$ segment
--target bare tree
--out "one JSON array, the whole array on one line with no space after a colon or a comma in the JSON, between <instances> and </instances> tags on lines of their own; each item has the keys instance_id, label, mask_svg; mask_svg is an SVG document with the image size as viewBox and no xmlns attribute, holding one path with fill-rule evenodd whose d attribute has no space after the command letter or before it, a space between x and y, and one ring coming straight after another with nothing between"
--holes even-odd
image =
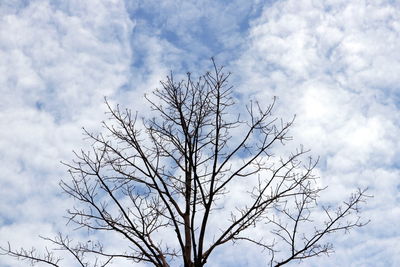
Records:
<instances>
[{"instance_id":1,"label":"bare tree","mask_svg":"<svg viewBox=\"0 0 400 267\"><path fill-rule=\"evenodd\" d=\"M62 234L52 239L46 238L59 249L68 251L81 266L107 266L113 259L122 258L132 262L145 262L155 266L168 266L178 264L188 267L205 265L215 250L231 242L239 244L248 242L264 250L267 265L280 266L290 262L333 252L331 243L325 243L324 236L340 231L346 231L366 224L358 219L359 204L365 200L365 190L359 190L346 202L334 209L317 205L317 199L323 188L318 188L313 170L318 162L307 157L307 151L302 148L285 157L276 157L272 151L292 138L287 134L294 121L285 122L278 120L272 115L275 99L268 105L252 101L246 106L247 114L236 115L232 88L228 84L229 74L213 62L214 70L194 80L189 72L184 80L176 82L171 74L152 95L146 97L154 113L154 117L140 119L136 113L118 108L114 108L106 101L109 111L110 120L103 122L104 132L97 134L84 130L87 137L92 143L92 150L75 153L75 160L68 164L71 180L61 182L62 189L81 204L68 211L69 220L80 227L94 231L110 231L118 234L129 246L120 253L107 252L101 243L78 242L74 246L68 236ZM41 262L60 267L60 258L56 257L53 250L48 250L43 254L39 254L34 250L13 250L10 246L2 249L3 253L35 263ZM239 187L246 193L244 198L230 193ZM318 224L313 219L313 213L317 218L326 217ZM253 229L263 228L262 234L255 235ZM89 254L95 255L96 261L87 260ZM174 239L163 239L164 234ZM236 203L233 207L228 204Z\"/></svg>"}]
</instances>

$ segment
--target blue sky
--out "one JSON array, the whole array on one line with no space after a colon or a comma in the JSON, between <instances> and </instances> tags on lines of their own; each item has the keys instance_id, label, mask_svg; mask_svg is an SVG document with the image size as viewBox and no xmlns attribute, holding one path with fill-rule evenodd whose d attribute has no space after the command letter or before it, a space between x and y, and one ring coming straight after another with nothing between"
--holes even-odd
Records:
<instances>
[{"instance_id":1,"label":"blue sky","mask_svg":"<svg viewBox=\"0 0 400 267\"><path fill-rule=\"evenodd\" d=\"M400 219L400 87L400 5L396 1L338 0L317 1L305 0L270 1L249 0L225 1L137 1L65 0L61 1L39 0L22 1L2 0L0 6L0 149L0 242L10 241L17 246L42 246L43 242L38 239L39 234L50 236L65 228L64 211L74 203L60 194L58 183L61 177L66 177L66 170L58 163L72 158L72 150L87 146L82 139L81 126L96 130L105 116L104 95L112 101L144 113L148 108L143 99L143 94L152 91L172 69L175 73L203 73L210 65L209 59L212 55L233 74L231 79L241 104L253 98L269 103L274 95L278 96L277 115L286 118L298 115L292 133L294 140L288 149L302 143L322 159L317 171L322 178L321 184L330 186L322 198L327 201L342 201L355 188L368 186L372 195L362 215L372 220L367 227L336 238L336 253L330 257L321 257L305 262L300 266L400 266L400 230L397 226ZM244 256L237 247L219 251L219 258L228 255L234 261L254 266L263 262L256 251L250 250ZM0 266L27 266L0 256ZM221 261L216 260L208 266L224 266ZM111 244L118 244L118 240L109 239Z\"/></svg>"}]
</instances>

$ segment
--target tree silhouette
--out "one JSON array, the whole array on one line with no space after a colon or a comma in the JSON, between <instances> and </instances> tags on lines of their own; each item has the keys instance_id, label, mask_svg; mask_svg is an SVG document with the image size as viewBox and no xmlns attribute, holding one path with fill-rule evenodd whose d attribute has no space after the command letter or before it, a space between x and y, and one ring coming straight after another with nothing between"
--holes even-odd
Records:
<instances>
[{"instance_id":1,"label":"tree silhouette","mask_svg":"<svg viewBox=\"0 0 400 267\"><path fill-rule=\"evenodd\" d=\"M56 238L44 238L60 249L68 251L81 266L105 266L112 263L113 259L123 258L131 262L145 262L155 266L182 265L186 267L205 265L215 250L232 242L239 245L248 242L264 250L267 265L280 266L294 260L303 260L310 257L333 252L332 244L324 242L324 237L332 233L365 225L358 216L359 204L365 200L365 190L359 190L340 206L333 209L317 205L317 198L324 188L319 188L313 170L318 163L305 155L309 152L301 147L289 155L279 157L275 155L276 148L290 140L288 132L294 121L283 122L272 115L276 98L269 105L251 101L246 107L246 114L238 115L232 88L228 83L229 74L213 62L213 70L194 80L189 72L184 80L175 81L172 74L149 96L145 96L152 109L154 117L150 119L139 117L137 113L111 106L107 101L109 120L103 122L104 132L97 134L84 130L85 134L92 144L92 150L76 152L74 162L65 164L69 167L70 180L61 182L62 189L80 204L67 212L69 220L81 228L96 232L100 231L116 233L130 245L119 253L109 252L101 242L79 242L74 244L68 236L60 233ZM43 262L55 266L61 266L62 261L53 250L48 250L43 254L24 249L14 250L10 247L2 248L3 253L33 263ZM254 229L262 229L259 234L254 234ZM87 255L94 255L97 260L89 259Z\"/></svg>"}]
</instances>

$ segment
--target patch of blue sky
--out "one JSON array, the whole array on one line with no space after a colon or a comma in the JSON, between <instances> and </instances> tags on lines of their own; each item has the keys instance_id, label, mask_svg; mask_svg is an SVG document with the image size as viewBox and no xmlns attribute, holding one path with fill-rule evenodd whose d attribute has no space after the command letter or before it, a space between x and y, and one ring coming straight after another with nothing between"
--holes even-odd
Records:
<instances>
[{"instance_id":1,"label":"patch of blue sky","mask_svg":"<svg viewBox=\"0 0 400 267\"><path fill-rule=\"evenodd\" d=\"M28 6L31 1L29 0L2 0L0 3L0 14L11 13L17 13L21 10L27 6Z\"/></svg>"},{"instance_id":2,"label":"patch of blue sky","mask_svg":"<svg viewBox=\"0 0 400 267\"><path fill-rule=\"evenodd\" d=\"M199 10L199 14L192 18L186 17L185 10L178 10L173 14L168 13L169 10L160 6L156 8L152 5L148 5L128 6L129 15L131 19L137 23L132 35L133 40L136 34L145 33L157 35L160 39L168 42L179 49L196 56L198 58L207 58L224 53L230 54L231 59L236 54L240 52L237 47L246 36L250 26L250 22L258 17L262 11L262 4L258 3L253 6L250 4L246 5L244 12L239 14L234 14L235 10L227 11L231 13L225 14L221 12L221 17L228 16L235 16L235 25L215 25L218 21L214 18L210 18L208 14L203 10ZM135 59L134 66L139 67L144 62L139 49L136 54ZM225 39L233 34L237 34L238 38L234 41L238 45L231 47ZM182 16L182 22L177 24L173 21L175 16ZM232 3L227 0L226 4Z\"/></svg>"},{"instance_id":3,"label":"patch of blue sky","mask_svg":"<svg viewBox=\"0 0 400 267\"><path fill-rule=\"evenodd\" d=\"M131 46L133 51L134 51L131 64L131 68L146 68L145 64L147 60L145 60L148 55L149 51L150 52L146 46L147 45L140 42L142 41L138 40L137 41L136 35L140 35L146 33L146 30L141 29L139 26L135 26L132 32L130 43Z\"/></svg>"},{"instance_id":4,"label":"patch of blue sky","mask_svg":"<svg viewBox=\"0 0 400 267\"><path fill-rule=\"evenodd\" d=\"M40 98L33 102L33 107L40 112L44 112L50 115L53 119L53 123L60 124L69 121L72 119L69 112L66 111L71 107L66 103L58 98L56 94L53 87L49 86L51 87L46 87L45 92Z\"/></svg>"},{"instance_id":5,"label":"patch of blue sky","mask_svg":"<svg viewBox=\"0 0 400 267\"><path fill-rule=\"evenodd\" d=\"M252 8L248 10L248 11L245 16L241 17L241 19L238 23L239 27L239 31L245 33L249 30L252 25L252 22L256 20L256 19L260 17L264 9L267 8L276 2L278 1L276 0L266 0L264 1L254 2Z\"/></svg>"},{"instance_id":6,"label":"patch of blue sky","mask_svg":"<svg viewBox=\"0 0 400 267\"><path fill-rule=\"evenodd\" d=\"M7 216L0 216L0 225L4 226L5 227L13 224L15 220L16 219L10 218L6 215Z\"/></svg>"},{"instance_id":7,"label":"patch of blue sky","mask_svg":"<svg viewBox=\"0 0 400 267\"><path fill-rule=\"evenodd\" d=\"M174 24L170 19L175 15L182 15L183 11L177 11L178 14L170 14L166 8L160 7L155 8L151 5L140 4L136 5L131 4L127 6L130 19L135 23L131 36L130 42L133 53L131 65L131 71L132 75L141 75L146 78L151 72L151 67L147 66L149 58L153 52L143 41L147 39L142 36L153 37L157 37L158 41L168 45L178 50L181 55L179 62L174 61L169 68L175 72L188 71L195 73L200 68L204 67L205 60L209 60L212 56L217 58L218 64L224 65L241 52L245 40L251 25L251 21L255 20L262 12L264 3L258 3L254 4L248 4L244 12L235 18L236 27L221 28L219 25L214 25L214 21L207 17L207 14L201 14L195 18L183 18L182 23L187 25ZM127 91L132 90L134 86L132 80L119 88L119 91ZM228 44L226 39L231 35L235 35L239 38L234 38L235 45ZM169 67L167 62L163 62ZM178 62L180 66L175 66ZM275 1L267 1L271 3Z\"/></svg>"},{"instance_id":8,"label":"patch of blue sky","mask_svg":"<svg viewBox=\"0 0 400 267\"><path fill-rule=\"evenodd\" d=\"M50 0L52 1L48 1L49 6L53 8L53 10L56 10L63 11L61 12L70 16L77 16L79 17L85 13L85 10L81 7L85 5L83 1L82 4L77 4L72 1L58 0Z\"/></svg>"},{"instance_id":9,"label":"patch of blue sky","mask_svg":"<svg viewBox=\"0 0 400 267\"><path fill-rule=\"evenodd\" d=\"M108 25L102 25L101 28L100 32L98 35L98 39L102 42L106 42L104 43L110 42L114 43L115 42L121 43L125 42L125 38L126 38L125 34L125 30L122 25L115 23L111 23Z\"/></svg>"},{"instance_id":10,"label":"patch of blue sky","mask_svg":"<svg viewBox=\"0 0 400 267\"><path fill-rule=\"evenodd\" d=\"M35 102L35 108L39 111L43 110L44 106L44 103L41 101L39 100Z\"/></svg>"}]
</instances>

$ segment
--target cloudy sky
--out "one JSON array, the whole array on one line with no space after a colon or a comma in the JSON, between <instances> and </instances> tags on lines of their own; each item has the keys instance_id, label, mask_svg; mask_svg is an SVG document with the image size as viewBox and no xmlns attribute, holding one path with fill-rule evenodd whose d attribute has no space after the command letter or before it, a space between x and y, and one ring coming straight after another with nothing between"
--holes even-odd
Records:
<instances>
[{"instance_id":1,"label":"cloudy sky","mask_svg":"<svg viewBox=\"0 0 400 267\"><path fill-rule=\"evenodd\" d=\"M322 183L330 186L325 196L329 200L341 200L356 187L368 187L373 197L364 208L363 216L372 220L368 226L336 239L336 253L329 257L321 257L305 262L300 266L400 266L400 141L400 3L392 0L329 0L323 1L301 0L274 1L246 0L226 1L150 0L146 1L124 0L1 0L0 7L0 246L8 240L16 246L40 246L44 243L37 238L39 234L51 236L64 226L63 213L73 202L61 194L58 184L60 178L67 176L65 168L60 165L59 160L69 161L72 157L72 150L84 147L81 126L96 130L105 116L104 96L133 110L145 110L143 94L152 90L172 70L176 73L202 73L210 67L209 57L213 56L232 73L231 81L244 104L251 98L269 103L273 96L278 96L278 106L275 113L282 118L298 114L293 130L294 144L303 144L321 157L318 172L322 178ZM228 256L250 266L255 266L260 258L226 252ZM4 257L0 257L0 267L27 266ZM216 261L209 266L223 266Z\"/></svg>"}]
</instances>

